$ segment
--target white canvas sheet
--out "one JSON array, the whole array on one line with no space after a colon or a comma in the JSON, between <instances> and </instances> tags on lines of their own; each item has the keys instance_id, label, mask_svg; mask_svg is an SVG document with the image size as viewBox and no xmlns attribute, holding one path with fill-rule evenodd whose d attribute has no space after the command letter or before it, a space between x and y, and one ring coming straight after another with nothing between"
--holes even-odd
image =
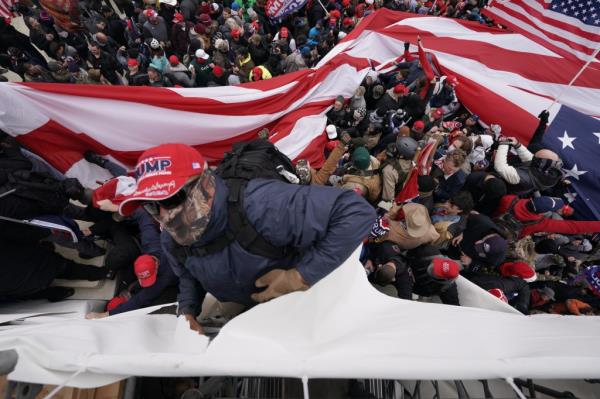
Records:
<instances>
[{"instance_id":1,"label":"white canvas sheet","mask_svg":"<svg viewBox=\"0 0 600 399\"><path fill-rule=\"evenodd\" d=\"M170 315L145 315L147 309L98 320L58 318L43 325L24 326L0 333L0 349L17 348L21 359L11 379L43 383L60 384L77 371L82 371L68 383L72 386L89 387L102 385L127 376L184 376L217 375L304 377L313 378L486 379L513 377L550 378L596 378L600 376L600 318L546 315L531 317L506 312L399 300L382 295L370 286L358 261L358 250L347 262L308 291L291 294L252 309L230 321L209 345L206 337L196 335Z\"/></svg>"}]
</instances>

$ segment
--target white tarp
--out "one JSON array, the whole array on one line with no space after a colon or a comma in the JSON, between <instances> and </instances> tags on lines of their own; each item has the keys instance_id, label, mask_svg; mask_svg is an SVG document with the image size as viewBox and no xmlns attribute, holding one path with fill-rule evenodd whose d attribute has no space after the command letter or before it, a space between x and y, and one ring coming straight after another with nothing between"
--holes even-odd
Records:
<instances>
[{"instance_id":1,"label":"white tarp","mask_svg":"<svg viewBox=\"0 0 600 399\"><path fill-rule=\"evenodd\" d=\"M486 379L516 377L547 378L596 378L600 376L600 317L581 317L548 315L531 317L505 312L400 300L385 296L370 286L357 259L358 251L339 268L308 291L287 295L247 311L229 322L209 345L206 337L196 335L170 315L145 315L143 310L97 320L60 319L40 325L27 325L0 332L0 349L17 348L20 357L17 369L10 375L11 379L41 383L61 384L77 371L81 372L67 385L82 387L98 386L129 376L188 376L211 375L268 376L322 378L445 379Z\"/></svg>"}]
</instances>

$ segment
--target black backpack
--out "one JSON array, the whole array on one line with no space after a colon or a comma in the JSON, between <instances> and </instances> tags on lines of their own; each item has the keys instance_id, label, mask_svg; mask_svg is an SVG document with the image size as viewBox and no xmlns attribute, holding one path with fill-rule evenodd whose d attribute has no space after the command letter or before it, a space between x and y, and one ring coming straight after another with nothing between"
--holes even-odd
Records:
<instances>
[{"instance_id":1,"label":"black backpack","mask_svg":"<svg viewBox=\"0 0 600 399\"><path fill-rule=\"evenodd\" d=\"M231 243L236 240L243 249L252 254L272 259L283 259L296 255L296 249L290 246L284 247L276 247L261 236L248 220L243 206L244 192L248 181L257 178L276 179L289 182L278 170L296 177L293 165L289 158L278 150L270 141L260 139L247 142L241 142L233 144L231 152L226 153L223 160L216 169L216 174L224 179L229 189L229 195L227 200L228 214L228 224L225 234L204 245L193 244L189 246L178 246L173 250L176 257L182 264L185 258L192 256L200 257L221 251Z\"/></svg>"},{"instance_id":2,"label":"black backpack","mask_svg":"<svg viewBox=\"0 0 600 399\"><path fill-rule=\"evenodd\" d=\"M521 221L517 219L513 212L515 206L520 199L516 196L511 202L506 212L498 217L494 218L494 223L499 227L499 232L502 236L508 240L517 240L524 226L535 224L539 221L536 220L532 221Z\"/></svg>"}]
</instances>

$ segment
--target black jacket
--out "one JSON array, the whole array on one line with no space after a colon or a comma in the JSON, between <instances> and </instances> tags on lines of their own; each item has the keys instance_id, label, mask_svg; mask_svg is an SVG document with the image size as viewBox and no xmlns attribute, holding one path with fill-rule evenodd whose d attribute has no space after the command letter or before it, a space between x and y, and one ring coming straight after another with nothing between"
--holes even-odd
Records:
<instances>
[{"instance_id":1,"label":"black jacket","mask_svg":"<svg viewBox=\"0 0 600 399\"><path fill-rule=\"evenodd\" d=\"M434 257L443 256L436 247L429 245L423 245L407 252L407 257L414 279L414 283L413 292L416 294L429 297L430 296L439 295L444 304L455 305L459 305L458 293L456 284L454 280L443 280L434 278L428 273L428 268Z\"/></svg>"}]
</instances>

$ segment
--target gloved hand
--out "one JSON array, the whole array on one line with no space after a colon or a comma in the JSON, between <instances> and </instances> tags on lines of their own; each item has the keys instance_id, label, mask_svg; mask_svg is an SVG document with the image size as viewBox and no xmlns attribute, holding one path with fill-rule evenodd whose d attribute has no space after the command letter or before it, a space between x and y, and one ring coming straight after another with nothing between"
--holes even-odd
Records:
<instances>
[{"instance_id":1,"label":"gloved hand","mask_svg":"<svg viewBox=\"0 0 600 399\"><path fill-rule=\"evenodd\" d=\"M194 331L198 332L198 334L204 335L204 331L201 325L197 320L195 316L191 314L184 314L184 316L189 325L190 329Z\"/></svg>"},{"instance_id":2,"label":"gloved hand","mask_svg":"<svg viewBox=\"0 0 600 399\"><path fill-rule=\"evenodd\" d=\"M81 184L77 179L73 178L66 178L62 183L65 194L71 199L79 200L83 196L84 190L83 186Z\"/></svg>"},{"instance_id":3,"label":"gloved hand","mask_svg":"<svg viewBox=\"0 0 600 399\"><path fill-rule=\"evenodd\" d=\"M405 42L404 45L404 49L405 51L409 51L410 46L410 42Z\"/></svg>"},{"instance_id":4,"label":"gloved hand","mask_svg":"<svg viewBox=\"0 0 600 399\"><path fill-rule=\"evenodd\" d=\"M538 116L538 117L540 120L542 122L546 124L548 123L549 115L550 115L548 111L547 110L543 110Z\"/></svg>"},{"instance_id":5,"label":"gloved hand","mask_svg":"<svg viewBox=\"0 0 600 399\"><path fill-rule=\"evenodd\" d=\"M295 267L289 270L275 269L265 274L256 280L255 285L256 287L260 288L267 287L261 292L253 294L250 297L255 301L261 303L291 292L308 290L309 286Z\"/></svg>"}]
</instances>

